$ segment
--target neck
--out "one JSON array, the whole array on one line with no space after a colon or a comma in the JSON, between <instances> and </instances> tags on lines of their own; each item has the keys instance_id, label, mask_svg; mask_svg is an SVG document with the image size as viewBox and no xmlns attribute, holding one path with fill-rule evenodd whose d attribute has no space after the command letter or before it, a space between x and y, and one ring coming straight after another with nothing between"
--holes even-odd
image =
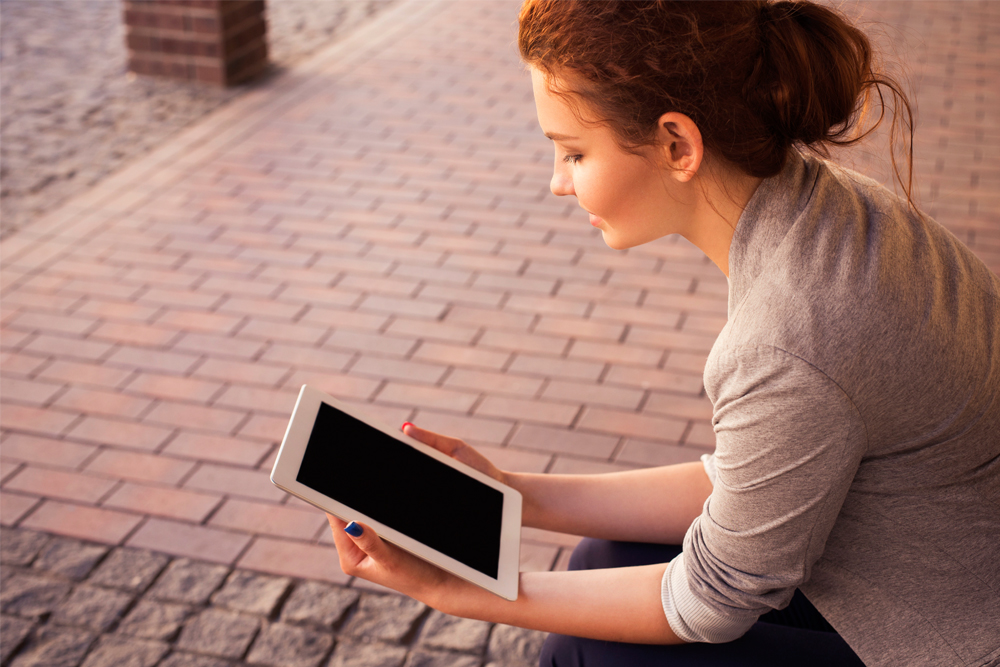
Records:
<instances>
[{"instance_id":1,"label":"neck","mask_svg":"<svg viewBox=\"0 0 1000 667\"><path fill-rule=\"evenodd\" d=\"M763 179L749 176L730 170L720 173L719 168L699 171L697 178L690 183L701 191L697 197L690 226L682 235L705 253L728 278L729 274L729 252L739 219L750 199Z\"/></svg>"}]
</instances>

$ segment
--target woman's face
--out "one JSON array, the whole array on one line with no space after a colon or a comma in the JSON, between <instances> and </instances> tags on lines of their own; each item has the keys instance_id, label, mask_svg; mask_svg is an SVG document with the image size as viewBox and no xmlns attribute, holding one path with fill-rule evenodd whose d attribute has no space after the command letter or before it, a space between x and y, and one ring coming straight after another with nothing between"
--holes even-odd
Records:
<instances>
[{"instance_id":1,"label":"woman's face","mask_svg":"<svg viewBox=\"0 0 1000 667\"><path fill-rule=\"evenodd\" d=\"M682 231L678 218L682 218L677 192L673 192L672 181L657 164L657 160L625 152L618 146L610 129L605 126L583 122L563 98L551 92L543 74L532 67L531 72L538 119L543 132L554 142L555 156L551 190L556 196L575 195L581 207L589 213L591 224L601 230L606 244L611 248L624 249L645 243L668 234Z\"/></svg>"}]
</instances>

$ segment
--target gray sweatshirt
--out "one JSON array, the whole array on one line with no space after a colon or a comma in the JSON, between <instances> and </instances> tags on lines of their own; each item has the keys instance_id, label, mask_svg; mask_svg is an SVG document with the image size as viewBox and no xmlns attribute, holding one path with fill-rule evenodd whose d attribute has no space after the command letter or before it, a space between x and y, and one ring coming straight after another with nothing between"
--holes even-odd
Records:
<instances>
[{"instance_id":1,"label":"gray sweatshirt","mask_svg":"<svg viewBox=\"0 0 1000 667\"><path fill-rule=\"evenodd\" d=\"M668 566L662 585L663 608L674 632L687 641L726 642L741 636L763 612L786 606L798 586L868 665L1000 665L1000 281L956 238L873 181L825 161L793 152L783 173L762 183L740 218L730 252L729 318L707 361L703 381L714 406L715 454L705 462L715 488L684 539L683 553Z\"/></svg>"}]
</instances>

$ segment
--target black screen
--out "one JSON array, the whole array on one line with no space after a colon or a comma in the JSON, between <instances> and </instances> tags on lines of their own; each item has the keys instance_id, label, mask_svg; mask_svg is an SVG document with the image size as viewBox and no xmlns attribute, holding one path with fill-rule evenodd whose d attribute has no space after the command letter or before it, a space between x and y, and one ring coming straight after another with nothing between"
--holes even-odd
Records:
<instances>
[{"instance_id":1,"label":"black screen","mask_svg":"<svg viewBox=\"0 0 1000 667\"><path fill-rule=\"evenodd\" d=\"M470 477L361 421L322 402L297 477L297 481L493 578L497 579L502 518L503 493Z\"/></svg>"}]
</instances>

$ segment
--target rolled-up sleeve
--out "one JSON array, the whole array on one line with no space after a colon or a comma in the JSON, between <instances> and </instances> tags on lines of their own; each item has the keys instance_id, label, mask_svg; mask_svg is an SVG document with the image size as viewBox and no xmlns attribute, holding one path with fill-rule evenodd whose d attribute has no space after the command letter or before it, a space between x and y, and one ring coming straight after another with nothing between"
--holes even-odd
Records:
<instances>
[{"instance_id":1,"label":"rolled-up sleeve","mask_svg":"<svg viewBox=\"0 0 1000 667\"><path fill-rule=\"evenodd\" d=\"M706 387L715 407L713 421L716 438L716 453L705 465L713 467L713 491L685 536L682 553L666 568L661 589L663 608L672 630L686 642L730 642L745 633L761 614L787 606L796 588L809 579L812 564L820 557L850 487L866 445L864 423L848 396L823 372L794 355L771 346L736 350L714 360L715 367L706 369Z\"/></svg>"}]
</instances>

